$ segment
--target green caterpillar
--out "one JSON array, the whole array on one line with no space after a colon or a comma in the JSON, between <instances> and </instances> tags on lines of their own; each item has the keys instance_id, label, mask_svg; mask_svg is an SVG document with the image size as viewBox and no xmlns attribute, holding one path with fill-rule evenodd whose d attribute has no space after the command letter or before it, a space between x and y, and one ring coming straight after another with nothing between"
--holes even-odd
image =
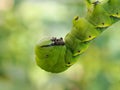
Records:
<instances>
[{"instance_id":1,"label":"green caterpillar","mask_svg":"<svg viewBox=\"0 0 120 90\"><path fill-rule=\"evenodd\" d=\"M75 58L85 52L89 46L91 41L97 37L107 28L116 22L120 19L120 0L109 0L105 3L102 3L98 1L92 2L90 0L86 0L88 7L88 11L87 15L83 18L81 18L77 16L73 19L73 25L72 29L65 37L64 42L62 38L59 39L55 38L55 37L49 40L46 40L36 45L35 49L36 59L38 66L45 70L49 72L56 73L62 72L69 68L71 66L76 62L76 60Z\"/></svg>"}]
</instances>

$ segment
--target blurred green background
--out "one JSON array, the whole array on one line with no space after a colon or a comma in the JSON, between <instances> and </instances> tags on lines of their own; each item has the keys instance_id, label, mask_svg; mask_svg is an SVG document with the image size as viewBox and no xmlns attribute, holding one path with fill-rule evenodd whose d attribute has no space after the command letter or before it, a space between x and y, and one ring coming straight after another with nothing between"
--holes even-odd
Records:
<instances>
[{"instance_id":1,"label":"blurred green background","mask_svg":"<svg viewBox=\"0 0 120 90\"><path fill-rule=\"evenodd\" d=\"M72 24L72 20L74 16L78 15L82 17L86 14L86 8L85 3L81 0L0 0L0 90L120 90L120 41L120 22L116 23L106 30L101 36L94 40L87 51L81 56L76 64L71 67L66 71L58 74L54 74L47 72L43 70L37 66L34 57L34 47L39 40L47 38L54 36L59 37L63 37L71 30Z\"/></svg>"}]
</instances>

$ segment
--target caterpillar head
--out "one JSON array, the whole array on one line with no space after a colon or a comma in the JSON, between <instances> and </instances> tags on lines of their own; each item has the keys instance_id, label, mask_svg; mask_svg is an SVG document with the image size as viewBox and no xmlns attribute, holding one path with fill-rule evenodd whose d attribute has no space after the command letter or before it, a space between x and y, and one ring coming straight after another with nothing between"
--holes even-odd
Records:
<instances>
[{"instance_id":1,"label":"caterpillar head","mask_svg":"<svg viewBox=\"0 0 120 90\"><path fill-rule=\"evenodd\" d=\"M41 41L38 45L37 44L35 48L36 62L38 65L40 67L45 70L49 72L56 73L61 72L67 69L69 67L67 66L66 65L65 59L66 49L66 45L65 47L64 42L62 38L56 39L58 38L51 38L53 39L46 40L42 42Z\"/></svg>"}]
</instances>

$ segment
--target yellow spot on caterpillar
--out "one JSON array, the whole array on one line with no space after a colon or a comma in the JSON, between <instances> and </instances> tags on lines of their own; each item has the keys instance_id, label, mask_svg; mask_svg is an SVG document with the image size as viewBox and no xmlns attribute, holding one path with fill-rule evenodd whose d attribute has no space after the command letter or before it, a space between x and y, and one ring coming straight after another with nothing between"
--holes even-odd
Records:
<instances>
[{"instance_id":1,"label":"yellow spot on caterpillar","mask_svg":"<svg viewBox=\"0 0 120 90\"><path fill-rule=\"evenodd\" d=\"M118 18L120 18L120 14L112 14L111 16Z\"/></svg>"},{"instance_id":2,"label":"yellow spot on caterpillar","mask_svg":"<svg viewBox=\"0 0 120 90\"><path fill-rule=\"evenodd\" d=\"M105 28L111 26L111 24L107 24L103 23L105 24L101 23L101 25L97 25L97 28Z\"/></svg>"},{"instance_id":3,"label":"yellow spot on caterpillar","mask_svg":"<svg viewBox=\"0 0 120 90\"><path fill-rule=\"evenodd\" d=\"M95 36L88 36L90 37L82 41L83 42L89 41L97 37Z\"/></svg>"}]
</instances>

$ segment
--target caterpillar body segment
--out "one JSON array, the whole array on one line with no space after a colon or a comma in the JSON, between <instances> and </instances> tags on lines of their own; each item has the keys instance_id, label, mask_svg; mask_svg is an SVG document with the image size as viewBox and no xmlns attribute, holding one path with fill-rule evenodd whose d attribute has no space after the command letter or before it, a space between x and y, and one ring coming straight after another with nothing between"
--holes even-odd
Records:
<instances>
[{"instance_id":1,"label":"caterpillar body segment","mask_svg":"<svg viewBox=\"0 0 120 90\"><path fill-rule=\"evenodd\" d=\"M90 43L91 42L83 42L74 36L73 34L69 33L68 32L68 36L67 34L65 38L66 47L70 49L72 53L72 56L77 56L81 54L86 51L86 50L88 47Z\"/></svg>"},{"instance_id":2,"label":"caterpillar body segment","mask_svg":"<svg viewBox=\"0 0 120 90\"><path fill-rule=\"evenodd\" d=\"M95 36L98 36L100 34L99 31L97 31L95 26L94 26L90 23L84 18L79 18L78 20L74 19L73 24L73 26L71 32L72 35L77 38L82 42L90 41L91 40L95 38L97 37Z\"/></svg>"},{"instance_id":3,"label":"caterpillar body segment","mask_svg":"<svg viewBox=\"0 0 120 90\"><path fill-rule=\"evenodd\" d=\"M111 16L118 18L120 18L120 0L109 0L109 2L107 4L106 8L110 10L106 10L110 15Z\"/></svg>"},{"instance_id":4,"label":"caterpillar body segment","mask_svg":"<svg viewBox=\"0 0 120 90\"><path fill-rule=\"evenodd\" d=\"M87 20L96 27L99 28L103 28L111 26L112 22L112 21L109 15L105 10L103 7L103 4L98 4L94 6L94 8L93 12L91 12L89 13L88 11L88 15L86 17Z\"/></svg>"},{"instance_id":5,"label":"caterpillar body segment","mask_svg":"<svg viewBox=\"0 0 120 90\"><path fill-rule=\"evenodd\" d=\"M63 46L56 46L57 48L58 50L59 48L58 53L59 51L59 56L58 56L56 64L54 65L50 71L50 72L55 73L63 72L64 71L71 66L68 67L67 64L69 63L66 63L65 59L66 61L66 46L65 45ZM53 52L52 52L51 53L55 55L57 54ZM54 47L55 47L55 46L54 45ZM69 56L69 55L68 54L68 56ZM56 55L56 57L57 57L57 56ZM69 59L70 61L70 58Z\"/></svg>"},{"instance_id":6,"label":"caterpillar body segment","mask_svg":"<svg viewBox=\"0 0 120 90\"><path fill-rule=\"evenodd\" d=\"M113 23L118 22L116 21L120 20L120 0L109 0L107 4L106 2L103 7L104 7L106 11L112 19Z\"/></svg>"}]
</instances>

